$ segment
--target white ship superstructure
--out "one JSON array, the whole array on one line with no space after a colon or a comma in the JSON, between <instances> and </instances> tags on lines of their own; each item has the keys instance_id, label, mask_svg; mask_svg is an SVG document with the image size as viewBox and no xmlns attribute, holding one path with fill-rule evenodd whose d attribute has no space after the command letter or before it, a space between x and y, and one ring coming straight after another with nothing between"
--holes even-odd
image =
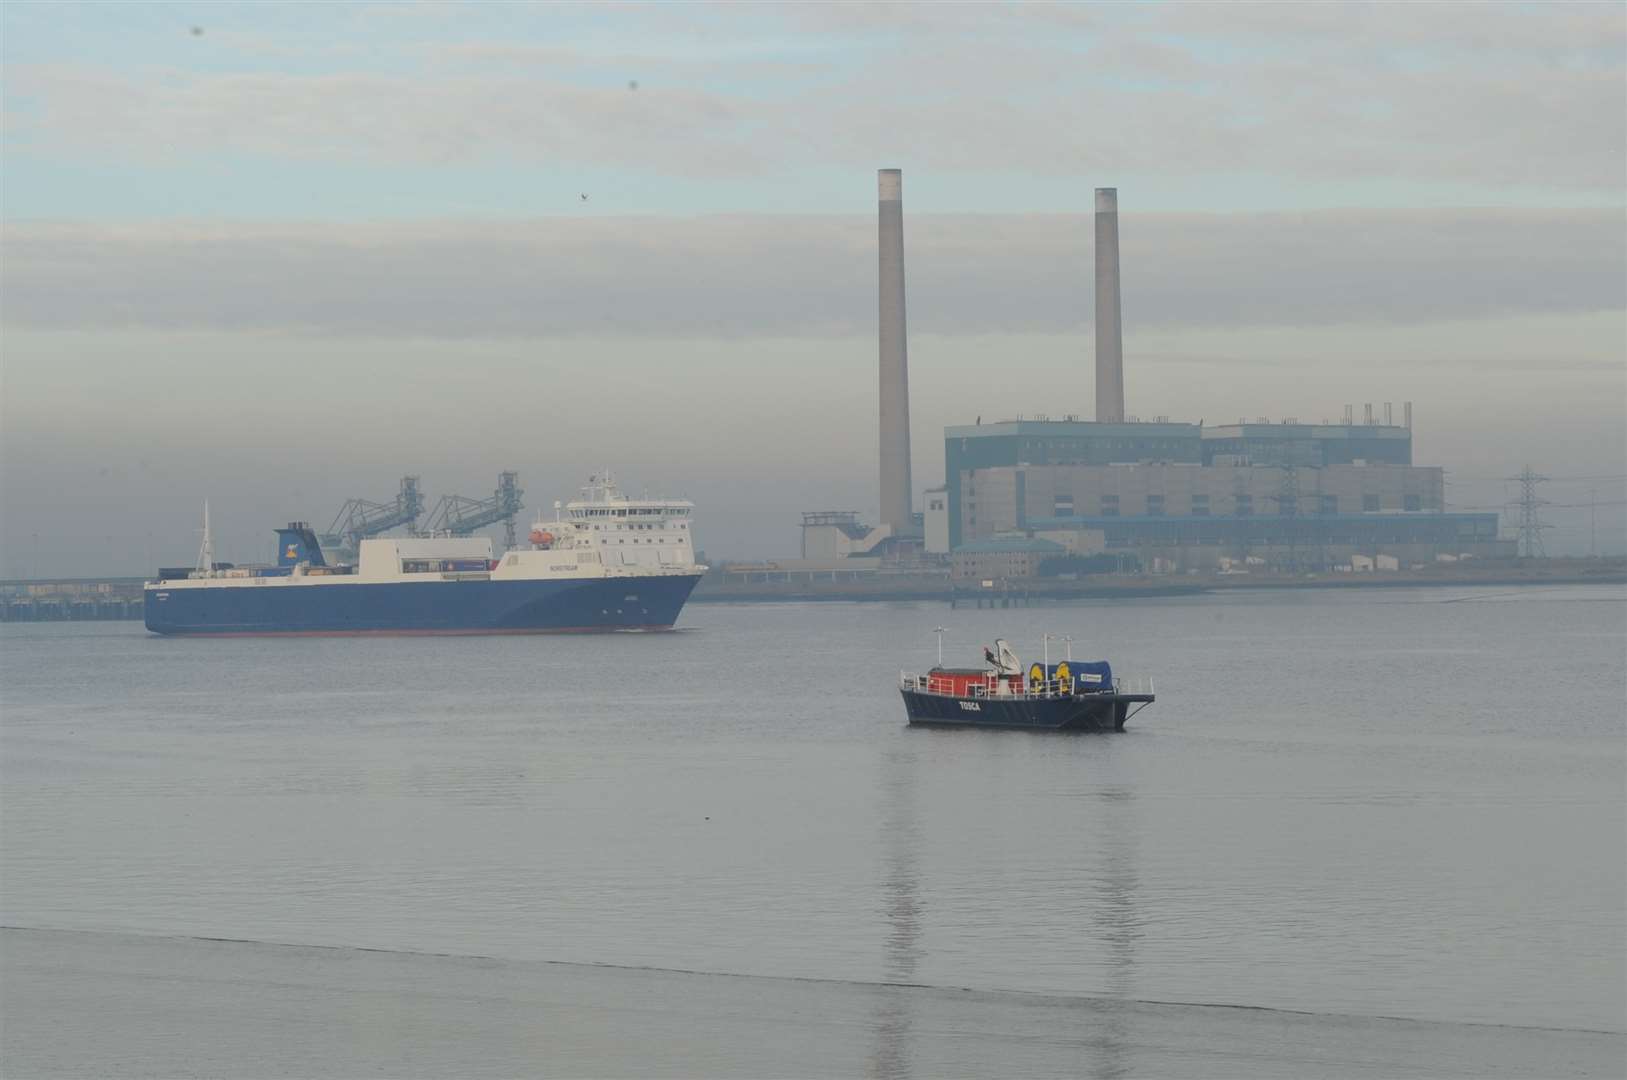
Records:
<instances>
[{"instance_id":1,"label":"white ship superstructure","mask_svg":"<svg viewBox=\"0 0 1627 1080\"><path fill-rule=\"evenodd\" d=\"M536 576L545 565L551 573L576 573L586 576L633 576L704 573L706 567L696 565L691 525L694 504L688 500L631 496L621 491L609 473L592 476L579 497L556 509L554 522L537 521L530 530L528 547L507 552L500 561L494 577L511 570L516 576Z\"/></svg>"}]
</instances>

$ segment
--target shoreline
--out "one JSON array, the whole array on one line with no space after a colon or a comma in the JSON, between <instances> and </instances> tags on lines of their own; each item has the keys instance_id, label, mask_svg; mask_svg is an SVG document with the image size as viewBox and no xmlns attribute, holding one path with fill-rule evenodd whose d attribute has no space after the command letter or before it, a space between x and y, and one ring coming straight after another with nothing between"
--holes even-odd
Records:
<instances>
[{"instance_id":1,"label":"shoreline","mask_svg":"<svg viewBox=\"0 0 1627 1080\"><path fill-rule=\"evenodd\" d=\"M1469 568L1461 564L1420 570L1308 575L1236 574L1105 576L1093 579L1007 579L988 589L940 575L887 574L869 580L729 581L721 569L703 578L686 603L895 602L937 602L954 606L1021 607L1043 602L1190 597L1230 591L1298 589L1385 589L1439 587L1506 587L1580 585L1627 585L1627 558L1551 560L1536 564L1500 563ZM0 582L0 590L58 585L59 590L9 595L0 600L0 623L79 621L142 621L141 582L138 578L82 578L78 579Z\"/></svg>"},{"instance_id":2,"label":"shoreline","mask_svg":"<svg viewBox=\"0 0 1627 1080\"><path fill-rule=\"evenodd\" d=\"M970 606L1025 606L1035 602L1092 599L1137 599L1193 596L1232 591L1298 589L1385 589L1439 587L1507 587L1577 585L1627 585L1627 561L1602 559L1599 566L1526 567L1501 565L1466 571L1461 569L1291 576L1262 574L1108 577L1099 580L1011 579L987 589L937 576L901 576L870 581L823 581L723 583L708 575L690 596L688 603L935 601Z\"/></svg>"},{"instance_id":3,"label":"shoreline","mask_svg":"<svg viewBox=\"0 0 1627 1080\"><path fill-rule=\"evenodd\" d=\"M1624 1033L1136 1000L1128 998L708 973L229 939L11 927L0 929L6 1035L0 1066L7 1075L153 1077L183 1075L329 1076L825 1076L1154 1075L1164 1077L1492 1077L1609 1075L1620 1065Z\"/></svg>"}]
</instances>

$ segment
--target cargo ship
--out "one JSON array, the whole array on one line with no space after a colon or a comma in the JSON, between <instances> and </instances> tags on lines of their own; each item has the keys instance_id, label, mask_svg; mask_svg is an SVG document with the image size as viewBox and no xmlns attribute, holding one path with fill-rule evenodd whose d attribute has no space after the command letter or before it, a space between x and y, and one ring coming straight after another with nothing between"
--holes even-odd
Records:
<instances>
[{"instance_id":1,"label":"cargo ship","mask_svg":"<svg viewBox=\"0 0 1627 1080\"><path fill-rule=\"evenodd\" d=\"M942 665L942 642L940 629L939 663L924 674L900 672L900 687L910 724L1090 731L1123 731L1128 720L1155 700L1152 684L1136 685L1115 677L1107 661L1074 661L1070 656L1052 665L1048 657L1029 666L1026 670L1003 638L984 650L985 667L948 669Z\"/></svg>"},{"instance_id":2,"label":"cargo ship","mask_svg":"<svg viewBox=\"0 0 1627 1080\"><path fill-rule=\"evenodd\" d=\"M555 507L555 520L534 523L524 544L497 555L489 538L441 535L361 540L355 562L329 564L309 523L295 521L280 529L276 565L238 566L214 561L206 508L203 546L196 567L164 569L143 588L146 629L156 634L230 636L407 634L516 634L670 629L707 567L695 562L691 523L694 505L687 500L636 498L623 493L608 474L591 478L579 498Z\"/></svg>"}]
</instances>

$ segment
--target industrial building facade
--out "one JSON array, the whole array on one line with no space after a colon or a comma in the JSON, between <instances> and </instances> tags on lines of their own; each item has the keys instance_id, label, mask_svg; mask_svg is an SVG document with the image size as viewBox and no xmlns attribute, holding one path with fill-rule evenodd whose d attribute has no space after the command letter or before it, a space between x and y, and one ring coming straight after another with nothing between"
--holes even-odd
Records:
<instances>
[{"instance_id":1,"label":"industrial building facade","mask_svg":"<svg viewBox=\"0 0 1627 1080\"><path fill-rule=\"evenodd\" d=\"M1508 543L1497 541L1497 515L1445 513L1442 469L1411 465L1411 431L1391 425L1240 424L1213 428L1163 422L1100 424L1071 420L1035 420L946 428L948 549L1017 536L1054 540L1071 552L1132 551L1144 566L1183 571L1217 569L1232 563L1263 562L1279 569L1325 569L1384 554L1413 564L1460 556L1499 557L1511 554Z\"/></svg>"},{"instance_id":2,"label":"industrial building facade","mask_svg":"<svg viewBox=\"0 0 1627 1080\"><path fill-rule=\"evenodd\" d=\"M989 538L1002 531L1029 529L1034 522L1088 518L1150 518L1290 517L1441 512L1443 471L1438 468L1339 465L1310 470L1269 466L1127 464L1104 466L1061 465L996 467L967 473L962 480L962 536L966 541Z\"/></svg>"},{"instance_id":3,"label":"industrial building facade","mask_svg":"<svg viewBox=\"0 0 1627 1080\"><path fill-rule=\"evenodd\" d=\"M989 540L967 543L954 550L951 562L951 576L955 581L1019 578L1035 576L1045 559L1067 553L1062 545L1048 540L1019 538L1008 540Z\"/></svg>"},{"instance_id":4,"label":"industrial building facade","mask_svg":"<svg viewBox=\"0 0 1627 1080\"><path fill-rule=\"evenodd\" d=\"M1202 459L1200 427L1194 424L1148 423L1097 423L1070 418L1058 421L1035 419L945 428L945 487L948 495L949 545L951 550L975 537L965 532L965 483L984 469L1023 465L1107 465L1119 462L1159 461L1198 464ZM993 534L985 531L974 535L986 537Z\"/></svg>"}]
</instances>

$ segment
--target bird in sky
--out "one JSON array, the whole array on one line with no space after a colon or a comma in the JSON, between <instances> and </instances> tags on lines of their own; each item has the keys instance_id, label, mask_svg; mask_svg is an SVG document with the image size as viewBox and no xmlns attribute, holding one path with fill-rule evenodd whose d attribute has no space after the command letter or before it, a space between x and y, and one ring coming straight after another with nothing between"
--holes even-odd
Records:
<instances>
[{"instance_id":1,"label":"bird in sky","mask_svg":"<svg viewBox=\"0 0 1627 1080\"><path fill-rule=\"evenodd\" d=\"M582 193L580 196L582 202L588 201L589 197L587 193Z\"/></svg>"}]
</instances>

